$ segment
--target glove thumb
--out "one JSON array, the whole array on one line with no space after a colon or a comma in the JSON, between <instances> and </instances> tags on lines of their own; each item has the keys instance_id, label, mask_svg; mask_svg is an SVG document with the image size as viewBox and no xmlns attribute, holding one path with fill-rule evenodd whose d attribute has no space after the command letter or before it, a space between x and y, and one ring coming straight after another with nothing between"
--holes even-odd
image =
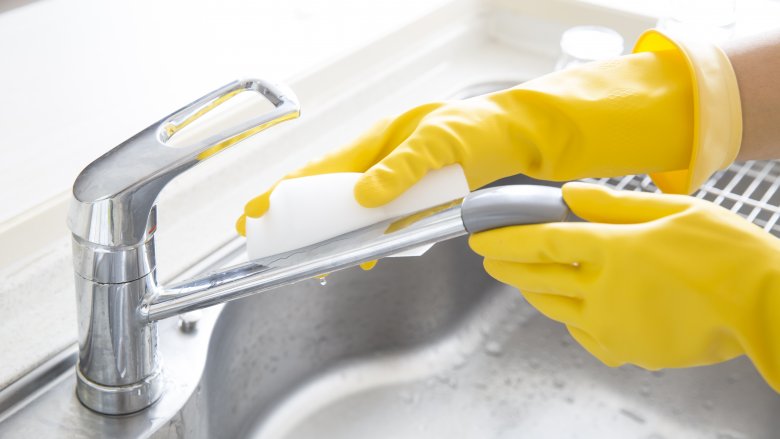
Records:
<instances>
[{"instance_id":1,"label":"glove thumb","mask_svg":"<svg viewBox=\"0 0 780 439\"><path fill-rule=\"evenodd\" d=\"M648 222L683 211L690 206L690 197L679 195L666 195L627 191L617 191L595 184L572 182L563 186L562 190L564 200L575 215L589 222L615 224L631 224Z\"/></svg>"}]
</instances>

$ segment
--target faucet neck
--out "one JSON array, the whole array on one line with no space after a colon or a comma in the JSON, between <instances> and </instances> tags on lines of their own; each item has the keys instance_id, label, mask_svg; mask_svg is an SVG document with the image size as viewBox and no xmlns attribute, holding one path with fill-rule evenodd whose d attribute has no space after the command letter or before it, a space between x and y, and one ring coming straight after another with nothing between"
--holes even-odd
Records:
<instances>
[{"instance_id":1,"label":"faucet neck","mask_svg":"<svg viewBox=\"0 0 780 439\"><path fill-rule=\"evenodd\" d=\"M162 395L162 368L157 349L157 324L139 317L139 310L158 293L154 259L154 242L152 238L137 246L119 249L112 249L86 243L74 234L73 250L76 272L74 277L76 287L79 354L77 369L77 395L84 405L101 413L114 415L131 413L148 407Z\"/></svg>"},{"instance_id":2,"label":"faucet neck","mask_svg":"<svg viewBox=\"0 0 780 439\"><path fill-rule=\"evenodd\" d=\"M72 241L73 261L75 274L87 280L104 284L117 284L129 282L139 279L153 272L156 266L154 235L156 228L156 208L153 207L146 222L149 232L145 234L142 241L134 245L118 246L110 246L88 241L76 233L72 234Z\"/></svg>"}]
</instances>

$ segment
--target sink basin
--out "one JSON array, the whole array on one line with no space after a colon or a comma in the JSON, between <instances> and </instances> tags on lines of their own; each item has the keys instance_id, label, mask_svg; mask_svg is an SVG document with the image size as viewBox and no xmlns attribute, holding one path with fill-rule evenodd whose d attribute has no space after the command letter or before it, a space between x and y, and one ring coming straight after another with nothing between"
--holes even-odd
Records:
<instances>
[{"instance_id":1,"label":"sink basin","mask_svg":"<svg viewBox=\"0 0 780 439\"><path fill-rule=\"evenodd\" d=\"M151 408L133 415L110 417L95 414L77 403L72 365L38 398L0 423L0 437L55 437L254 438L517 438L772 438L780 428L780 397L766 385L745 357L709 367L651 372L630 366L608 368L589 355L568 334L563 325L547 319L526 303L517 291L490 278L482 268L482 259L470 251L464 238L438 244L421 257L383 259L371 272L355 268L330 274L325 285L318 280L307 281L209 309L192 334L177 330L173 319L160 329L167 379L165 396ZM531 183L521 177L498 183Z\"/></svg>"},{"instance_id":2,"label":"sink basin","mask_svg":"<svg viewBox=\"0 0 780 439\"><path fill-rule=\"evenodd\" d=\"M470 251L465 238L439 244L421 258L386 258L371 272L354 269L330 275L325 284L315 281L226 306L216 325L198 404L209 406L208 425L213 436L263 438L389 438L440 437L477 438L544 437L589 438L714 438L771 437L780 425L774 415L780 408L780 397L766 385L745 357L711 367L651 372L632 366L608 368L591 356L572 339L563 326L537 313L515 289L492 280L482 269L482 260ZM455 93L451 98L462 99L511 87L521 81L489 81L472 84ZM494 184L558 184L517 176Z\"/></svg>"},{"instance_id":3,"label":"sink basin","mask_svg":"<svg viewBox=\"0 0 780 439\"><path fill-rule=\"evenodd\" d=\"M549 437L725 438L770 437L780 428L780 398L763 382L745 358L710 367L652 372L629 366L610 368L600 364L571 339L563 326L540 315L512 288L496 282L484 273L480 259L470 251L464 238L437 245L423 257L382 260L372 272L352 269L330 275L325 285L312 281L226 305L216 323L200 390L188 403L206 408L208 436L270 438Z\"/></svg>"}]
</instances>

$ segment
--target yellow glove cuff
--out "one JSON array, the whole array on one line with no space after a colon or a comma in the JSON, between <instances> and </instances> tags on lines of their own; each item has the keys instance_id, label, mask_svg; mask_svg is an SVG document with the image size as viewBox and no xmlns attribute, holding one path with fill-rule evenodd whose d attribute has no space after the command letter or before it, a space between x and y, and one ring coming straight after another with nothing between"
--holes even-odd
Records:
<instances>
[{"instance_id":1,"label":"yellow glove cuff","mask_svg":"<svg viewBox=\"0 0 780 439\"><path fill-rule=\"evenodd\" d=\"M725 168L735 160L739 151L742 137L742 123L741 104L736 76L729 60L725 53L715 45L690 38L672 38L657 30L651 30L644 33L639 39L634 48L634 53L676 50L683 54L688 64L693 84L693 122L694 126L691 158L689 169L655 173L650 175L656 185L663 191L669 193L689 194L694 191L716 171Z\"/></svg>"}]
</instances>

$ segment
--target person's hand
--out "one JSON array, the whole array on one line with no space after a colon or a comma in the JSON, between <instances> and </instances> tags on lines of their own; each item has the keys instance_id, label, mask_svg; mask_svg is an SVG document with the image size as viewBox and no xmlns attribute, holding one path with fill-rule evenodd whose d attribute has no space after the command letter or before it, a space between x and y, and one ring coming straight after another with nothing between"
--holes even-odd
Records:
<instances>
[{"instance_id":1,"label":"person's hand","mask_svg":"<svg viewBox=\"0 0 780 439\"><path fill-rule=\"evenodd\" d=\"M780 391L780 240L735 214L713 204L693 197L612 191L596 185L572 183L563 186L563 196L572 211L589 223L561 223L511 227L475 234L469 239L472 250L485 257L484 266L488 273L499 280L517 287L531 304L548 317L566 324L571 334L586 350L610 366L630 363L650 369L704 365L720 362L746 353L770 384Z\"/></svg>"},{"instance_id":2,"label":"person's hand","mask_svg":"<svg viewBox=\"0 0 780 439\"><path fill-rule=\"evenodd\" d=\"M687 56L657 33L648 33L643 40L658 51L638 53L608 61L591 63L541 77L511 89L460 101L425 104L379 122L354 142L291 174L288 178L331 172L365 172L354 188L356 200L365 207L376 207L391 201L422 178L428 171L457 163L462 167L472 190L495 180L520 173L539 179L560 181L588 177L600 177L653 172L665 191L686 192L692 180L687 170L692 161L692 151L698 151L696 160L716 169L724 164L721 157L696 146L705 136L698 136L694 79ZM237 224L240 233L244 234L246 216L259 217L269 208L269 190L249 202ZM731 144L720 135L718 145Z\"/></svg>"},{"instance_id":3,"label":"person's hand","mask_svg":"<svg viewBox=\"0 0 780 439\"><path fill-rule=\"evenodd\" d=\"M412 134L424 117L434 110L444 105L443 103L430 103L413 108L398 116L385 118L377 122L354 141L312 162L284 177L286 179L329 173L352 172L365 172ZM246 235L246 217L259 218L267 212L270 206L270 196L277 183L270 188L247 203L243 213L239 218L236 224L236 229L242 236Z\"/></svg>"}]
</instances>

